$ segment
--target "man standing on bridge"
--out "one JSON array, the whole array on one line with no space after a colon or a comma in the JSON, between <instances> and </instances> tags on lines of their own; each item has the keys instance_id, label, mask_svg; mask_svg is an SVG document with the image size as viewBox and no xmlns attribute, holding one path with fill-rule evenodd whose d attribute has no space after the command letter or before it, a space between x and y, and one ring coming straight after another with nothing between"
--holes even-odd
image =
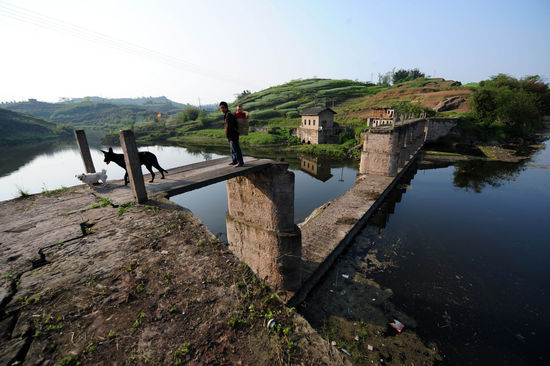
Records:
<instances>
[{"instance_id":1,"label":"man standing on bridge","mask_svg":"<svg viewBox=\"0 0 550 366\"><path fill-rule=\"evenodd\" d=\"M239 138L238 125L237 118L228 110L228 105L225 101L221 101L219 105L220 111L224 114L225 124L224 123L226 137L230 144L230 149L232 158L232 162L230 164L236 167L240 167L244 166L244 162L241 150L239 143Z\"/></svg>"}]
</instances>

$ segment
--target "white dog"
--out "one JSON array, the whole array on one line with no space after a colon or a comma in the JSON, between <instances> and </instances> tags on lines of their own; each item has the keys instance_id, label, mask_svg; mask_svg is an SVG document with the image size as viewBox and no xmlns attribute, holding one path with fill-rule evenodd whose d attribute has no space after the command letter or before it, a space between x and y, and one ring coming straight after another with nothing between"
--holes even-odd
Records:
<instances>
[{"instance_id":1,"label":"white dog","mask_svg":"<svg viewBox=\"0 0 550 366\"><path fill-rule=\"evenodd\" d=\"M84 173L76 175L74 176L78 179L84 183L88 184L91 187L93 187L92 184L97 183L101 180L102 181L104 187L106 185L107 177L106 171L104 168L101 172L95 173Z\"/></svg>"}]
</instances>

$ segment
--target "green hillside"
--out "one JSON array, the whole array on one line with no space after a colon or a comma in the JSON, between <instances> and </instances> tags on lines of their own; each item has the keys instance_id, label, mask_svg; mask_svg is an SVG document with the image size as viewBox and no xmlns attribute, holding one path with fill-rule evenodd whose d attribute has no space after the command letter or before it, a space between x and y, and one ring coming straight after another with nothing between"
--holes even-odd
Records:
<instances>
[{"instance_id":1,"label":"green hillside","mask_svg":"<svg viewBox=\"0 0 550 366\"><path fill-rule=\"evenodd\" d=\"M20 113L0 108L0 145L4 146L8 146L25 143L43 141L56 138L63 136L69 136L72 132L71 128L62 127L43 119Z\"/></svg>"},{"instance_id":2,"label":"green hillside","mask_svg":"<svg viewBox=\"0 0 550 366\"><path fill-rule=\"evenodd\" d=\"M242 105L244 109L250 112L254 112L252 116L259 121L268 119L279 118L293 119L300 117L300 111L306 108L321 104L332 106L350 98L376 93L377 87L371 84L348 80L316 79L297 80L273 87L254 93L249 93L243 92L231 106L235 106L238 104Z\"/></svg>"},{"instance_id":3,"label":"green hillside","mask_svg":"<svg viewBox=\"0 0 550 366\"><path fill-rule=\"evenodd\" d=\"M154 122L157 117L157 112L136 106L120 105L103 102L82 102L74 104L67 104L56 110L49 118L56 123L71 123L76 127L81 127L109 129L124 126L128 127L136 124L148 122Z\"/></svg>"},{"instance_id":4,"label":"green hillside","mask_svg":"<svg viewBox=\"0 0 550 366\"><path fill-rule=\"evenodd\" d=\"M230 110L235 111L237 105L242 105L250 117L249 136L241 136L241 145L246 146L255 146L286 145L282 149L308 153L343 157L359 153L349 149L360 143L360 133L368 128L366 124L371 108L378 107L394 107L401 113L413 113L428 112L430 116L436 114L433 110L438 103L452 97L463 98L463 102L458 109L450 112L455 116L470 112L468 100L474 86L463 86L458 82L441 79L428 79L423 77L390 85L377 85L349 80L315 79L296 80L253 93L244 90L230 105ZM136 126L134 131L139 143L143 145L157 143L192 145L226 146L223 128L223 117L218 110L208 114L196 113L190 118L191 113L184 112L170 116L167 123L160 123ZM313 106L327 106L336 111L335 120L347 131L340 135L339 144L331 145L301 145L293 134L300 123L300 111ZM118 144L118 134L110 134L102 141L107 144ZM450 115L448 111L439 115Z\"/></svg>"},{"instance_id":5,"label":"green hillside","mask_svg":"<svg viewBox=\"0 0 550 366\"><path fill-rule=\"evenodd\" d=\"M234 111L237 104L242 104L244 108L250 115L251 134L241 139L243 144L258 145L268 145L279 144L295 140L290 135L290 131L298 126L300 122L300 111L311 106L323 104L330 105L339 103L350 98L376 93L377 87L373 85L350 80L316 79L296 80L253 93L245 91L230 105L230 109ZM223 135L223 116L216 110L209 114L197 113L196 118L192 120L187 119L183 113L171 116L167 124L155 124L147 126L136 126L135 132L139 142L143 144L158 142L215 145L225 144L225 139ZM104 142L110 144L117 144L118 137L115 133L105 137Z\"/></svg>"},{"instance_id":6,"label":"green hillside","mask_svg":"<svg viewBox=\"0 0 550 366\"><path fill-rule=\"evenodd\" d=\"M14 111L44 118L58 124L65 124L70 123L76 127L98 129L107 131L113 129L122 127L127 128L133 127L135 124L156 122L166 120L170 115L174 115L190 106L171 101L165 97L150 98L130 98L108 99L97 97L87 97L68 100L58 103L49 103L32 100L24 102L2 104L2 107Z\"/></svg>"},{"instance_id":7,"label":"green hillside","mask_svg":"<svg viewBox=\"0 0 550 366\"><path fill-rule=\"evenodd\" d=\"M68 103L95 102L102 102L126 106L137 106L142 107L148 110L165 113L183 109L191 106L192 105L174 102L164 96L158 97L125 98L105 98L94 96L81 98L72 98Z\"/></svg>"},{"instance_id":8,"label":"green hillside","mask_svg":"<svg viewBox=\"0 0 550 366\"><path fill-rule=\"evenodd\" d=\"M10 103L2 104L2 108L38 117L49 119L51 115L63 105L62 103L52 103L42 102L34 100L30 100L25 102Z\"/></svg>"}]
</instances>

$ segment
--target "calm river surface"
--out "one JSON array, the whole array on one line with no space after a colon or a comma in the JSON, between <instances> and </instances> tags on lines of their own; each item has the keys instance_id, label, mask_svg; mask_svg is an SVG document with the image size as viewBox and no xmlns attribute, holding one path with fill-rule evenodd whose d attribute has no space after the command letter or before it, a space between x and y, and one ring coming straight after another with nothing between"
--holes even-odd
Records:
<instances>
[{"instance_id":1,"label":"calm river surface","mask_svg":"<svg viewBox=\"0 0 550 366\"><path fill-rule=\"evenodd\" d=\"M443 364L462 365L550 365L550 150L548 139L543 147L524 163L512 164L489 162L460 162L453 166L424 170L425 164L419 163L416 175L403 180L349 248L306 301L308 305L302 313L323 332L322 324L332 317L339 317L349 322L370 321L356 316L351 310L356 303L365 304L374 301L370 296L353 291L351 283L347 289L341 273L354 278L357 274L393 291L391 303L417 323L414 329L425 342L435 342L443 356ZM393 336L397 333L388 327L387 333ZM389 316L386 324L393 320Z\"/></svg>"},{"instance_id":2,"label":"calm river surface","mask_svg":"<svg viewBox=\"0 0 550 366\"><path fill-rule=\"evenodd\" d=\"M7 200L19 197L20 191L34 193L82 184L74 175L85 171L76 143L70 141L64 144L25 147L16 150L0 148L0 200ZM303 164L299 158L290 156L285 158L289 163L289 169L295 173L295 222L301 222L316 208L328 201L336 198L344 193L353 185L357 170L355 162L345 162L333 163L322 161L316 162L309 160L304 165L311 167L316 166L315 175L299 169ZM189 209L214 233L224 239L226 234L225 215L227 208L227 192L225 181L216 184L170 198L175 202ZM156 155L161 166L166 169L217 158L224 157L224 149L215 153L170 146L149 146L139 148L140 151L150 151ZM114 163L107 166L103 161L103 155L98 149L108 150L90 141L92 157L96 171L107 169L108 180L122 179L125 171ZM120 148L115 148L114 152L121 152ZM96 191L101 196L101 188ZM143 166L143 172L148 173ZM160 180L160 174L155 178Z\"/></svg>"},{"instance_id":3,"label":"calm river surface","mask_svg":"<svg viewBox=\"0 0 550 366\"><path fill-rule=\"evenodd\" d=\"M416 173L401 182L378 212L306 302L322 304L322 309L311 306L304 313L314 326L318 317L341 316L351 321L370 321L339 313L325 289L345 271L352 277L357 272L393 292L391 302L403 313L415 320L414 331L426 342L436 342L446 364L550 364L550 168L550 150L546 141L543 149L538 150L529 161L517 164L481 162L463 162L427 170L421 163ZM74 175L83 171L81 159L74 143L56 146L36 146L18 149L0 149L0 200L13 199L20 190L32 193L80 184ZM332 164L320 161L316 177L299 169L305 163L295 158L286 158L296 176L295 195L296 222L300 222L315 208L341 195L354 184L357 163ZM224 182L171 198L177 203L188 208L206 224L213 233L224 236L227 195ZM164 169L220 157L226 153L195 152L179 147L152 146L139 149L155 153ZM122 179L124 170L112 165L106 166L97 145L92 150L96 171L106 167L110 179ZM345 299L359 304L372 301L365 294L355 293L353 299ZM372 263L373 254L378 265Z\"/></svg>"}]
</instances>

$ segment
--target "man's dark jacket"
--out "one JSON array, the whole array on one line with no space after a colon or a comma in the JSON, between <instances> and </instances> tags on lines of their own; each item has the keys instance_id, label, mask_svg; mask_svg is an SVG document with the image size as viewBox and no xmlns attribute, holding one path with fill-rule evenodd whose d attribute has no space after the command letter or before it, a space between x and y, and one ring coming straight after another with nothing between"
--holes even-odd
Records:
<instances>
[{"instance_id":1,"label":"man's dark jacket","mask_svg":"<svg viewBox=\"0 0 550 366\"><path fill-rule=\"evenodd\" d=\"M225 114L225 131L227 139L233 141L238 141L239 137L238 126L237 118L229 111Z\"/></svg>"}]
</instances>

